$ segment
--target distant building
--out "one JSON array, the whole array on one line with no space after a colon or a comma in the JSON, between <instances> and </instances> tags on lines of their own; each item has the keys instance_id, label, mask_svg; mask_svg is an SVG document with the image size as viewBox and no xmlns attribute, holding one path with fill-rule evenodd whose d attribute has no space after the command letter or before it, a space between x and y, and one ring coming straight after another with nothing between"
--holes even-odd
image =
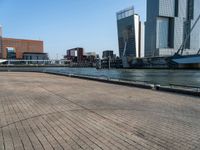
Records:
<instances>
[{"instance_id":1,"label":"distant building","mask_svg":"<svg viewBox=\"0 0 200 150\"><path fill-rule=\"evenodd\" d=\"M26 52L24 53L23 54L23 59L26 60L48 60L49 58L48 59L48 54L46 53L36 53L30 52Z\"/></svg>"},{"instance_id":2,"label":"distant building","mask_svg":"<svg viewBox=\"0 0 200 150\"><path fill-rule=\"evenodd\" d=\"M83 55L90 56L95 56L96 57L97 56L96 52L87 52Z\"/></svg>"},{"instance_id":3,"label":"distant building","mask_svg":"<svg viewBox=\"0 0 200 150\"><path fill-rule=\"evenodd\" d=\"M145 26L145 57L160 56L169 56L174 54L179 48L183 42L183 41L188 34L192 26L200 13L200 0L147 0L147 20ZM189 40L185 43L184 48L187 49L186 54L191 54L195 53L199 50L200 46L200 21L197 25L191 34Z\"/></svg>"},{"instance_id":4,"label":"distant building","mask_svg":"<svg viewBox=\"0 0 200 150\"><path fill-rule=\"evenodd\" d=\"M82 48L79 47L75 48L67 50L67 55L63 57L66 58L64 59L71 60L73 62L75 62L80 63L84 61L84 49Z\"/></svg>"},{"instance_id":5,"label":"distant building","mask_svg":"<svg viewBox=\"0 0 200 150\"><path fill-rule=\"evenodd\" d=\"M119 54L120 58L125 57L135 57L139 58L143 52L141 51L144 51L144 46L140 44L144 44L144 42L142 42L144 37L142 34L145 32L140 30L144 29L140 20L140 16L134 13L134 9L135 8L131 7L127 9L125 9L117 13L117 18L118 36L119 50Z\"/></svg>"},{"instance_id":6,"label":"distant building","mask_svg":"<svg viewBox=\"0 0 200 150\"><path fill-rule=\"evenodd\" d=\"M97 56L96 52L88 52L84 54L85 60L85 62L91 63L95 63L97 58L98 58L98 54Z\"/></svg>"},{"instance_id":7,"label":"distant building","mask_svg":"<svg viewBox=\"0 0 200 150\"><path fill-rule=\"evenodd\" d=\"M103 50L102 58L104 59L110 57L112 60L114 57L114 52L111 50L105 50L104 52Z\"/></svg>"},{"instance_id":8,"label":"distant building","mask_svg":"<svg viewBox=\"0 0 200 150\"><path fill-rule=\"evenodd\" d=\"M23 59L24 57L24 53L37 53L42 55L45 54L43 48L43 41L35 40L20 39L8 38L4 38L2 34L2 28L0 25L0 59Z\"/></svg>"},{"instance_id":9,"label":"distant building","mask_svg":"<svg viewBox=\"0 0 200 150\"><path fill-rule=\"evenodd\" d=\"M23 59L23 54L27 52L32 53L43 53L43 41L29 40L20 39L6 38L1 38L1 58L6 59Z\"/></svg>"},{"instance_id":10,"label":"distant building","mask_svg":"<svg viewBox=\"0 0 200 150\"><path fill-rule=\"evenodd\" d=\"M122 60L118 58L120 57L116 57L116 53L115 55L113 50L106 50L104 51L103 51L102 55L102 59L97 62L97 68L118 68L119 64L119 59L120 61Z\"/></svg>"}]
</instances>

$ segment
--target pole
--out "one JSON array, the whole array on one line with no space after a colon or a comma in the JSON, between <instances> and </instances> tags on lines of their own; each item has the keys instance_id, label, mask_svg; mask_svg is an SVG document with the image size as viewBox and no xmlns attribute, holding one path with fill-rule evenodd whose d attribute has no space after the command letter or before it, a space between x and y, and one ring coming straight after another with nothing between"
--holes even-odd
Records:
<instances>
[{"instance_id":1,"label":"pole","mask_svg":"<svg viewBox=\"0 0 200 150\"><path fill-rule=\"evenodd\" d=\"M108 58L109 64L109 71L111 66L110 61L110 53Z\"/></svg>"}]
</instances>

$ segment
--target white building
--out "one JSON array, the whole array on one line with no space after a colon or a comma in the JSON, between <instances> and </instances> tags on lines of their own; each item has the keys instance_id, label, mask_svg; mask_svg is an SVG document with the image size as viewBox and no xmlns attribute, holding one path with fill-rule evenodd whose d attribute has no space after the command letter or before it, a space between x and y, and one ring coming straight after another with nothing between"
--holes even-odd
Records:
<instances>
[{"instance_id":1,"label":"white building","mask_svg":"<svg viewBox=\"0 0 200 150\"><path fill-rule=\"evenodd\" d=\"M140 42L139 44L140 40L139 38L140 36L140 18L138 14L135 14L134 17L134 23L135 29L134 27L135 31L135 43L136 53L136 57L139 58L140 56Z\"/></svg>"},{"instance_id":2,"label":"white building","mask_svg":"<svg viewBox=\"0 0 200 150\"><path fill-rule=\"evenodd\" d=\"M146 57L145 56L145 27L144 23L140 21L140 58Z\"/></svg>"},{"instance_id":3,"label":"white building","mask_svg":"<svg viewBox=\"0 0 200 150\"><path fill-rule=\"evenodd\" d=\"M145 37L144 32L144 22L143 24L140 20L140 16L137 14L135 14L134 17L135 34L135 40L136 54L136 58L140 58L144 57L144 35Z\"/></svg>"}]
</instances>

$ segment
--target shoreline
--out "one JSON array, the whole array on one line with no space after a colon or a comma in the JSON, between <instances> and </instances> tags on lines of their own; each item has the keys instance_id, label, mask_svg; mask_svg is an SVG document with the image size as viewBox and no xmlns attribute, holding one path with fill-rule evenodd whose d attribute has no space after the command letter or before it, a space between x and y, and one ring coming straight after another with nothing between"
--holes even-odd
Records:
<instances>
[{"instance_id":1,"label":"shoreline","mask_svg":"<svg viewBox=\"0 0 200 150\"><path fill-rule=\"evenodd\" d=\"M0 68L24 68L22 67L29 68L35 68L33 67L40 68L46 68L44 67L49 68L57 67L70 68L93 68L99 70L111 70L116 69L116 70L120 69L125 70L132 70L136 69L141 70L196 70L200 71L200 69L198 68L175 68L159 67L143 67L127 68L105 68L97 69L96 67L92 66L78 66L62 65L0 65Z\"/></svg>"},{"instance_id":2,"label":"shoreline","mask_svg":"<svg viewBox=\"0 0 200 150\"><path fill-rule=\"evenodd\" d=\"M119 85L123 86L134 87L139 88L152 90L160 92L164 92L180 94L193 96L198 97L200 97L200 87L193 87L180 85L176 85L162 86L158 84L150 83L145 81L141 82L137 81L129 81L104 77L96 77L81 75L72 74L68 74L64 73L47 71L41 70L0 70L0 72L32 72L49 74L53 75L62 76L68 77L81 79L94 81L106 83L111 84Z\"/></svg>"}]
</instances>

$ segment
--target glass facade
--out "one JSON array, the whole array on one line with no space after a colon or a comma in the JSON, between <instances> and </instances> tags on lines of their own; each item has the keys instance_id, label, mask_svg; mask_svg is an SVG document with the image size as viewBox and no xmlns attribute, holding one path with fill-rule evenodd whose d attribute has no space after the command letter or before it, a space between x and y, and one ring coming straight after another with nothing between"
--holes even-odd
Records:
<instances>
[{"instance_id":1,"label":"glass facade","mask_svg":"<svg viewBox=\"0 0 200 150\"><path fill-rule=\"evenodd\" d=\"M145 57L160 56L164 56L164 55L168 56L172 55L177 52L180 47L187 36L190 32L190 37L188 39L185 43L184 47L188 52L190 54L194 54L194 51L200 49L200 23L199 21L192 33L190 31L192 26L200 13L200 9L199 8L200 4L200 0L147 0L147 19L145 27Z\"/></svg>"},{"instance_id":2,"label":"glass facade","mask_svg":"<svg viewBox=\"0 0 200 150\"><path fill-rule=\"evenodd\" d=\"M130 7L130 8L123 10L117 13L117 20L118 34L119 52L120 57L127 56L125 57L129 56L132 57L136 57L136 49L135 32L134 15L134 11L133 7Z\"/></svg>"},{"instance_id":3,"label":"glass facade","mask_svg":"<svg viewBox=\"0 0 200 150\"><path fill-rule=\"evenodd\" d=\"M188 4L186 5L188 5L187 10L187 19L190 20L194 19L194 0L188 0Z\"/></svg>"},{"instance_id":4,"label":"glass facade","mask_svg":"<svg viewBox=\"0 0 200 150\"><path fill-rule=\"evenodd\" d=\"M157 48L168 48L168 40L169 38L168 39L169 34L168 36L169 30L169 19L167 18L158 18L157 21Z\"/></svg>"},{"instance_id":5,"label":"glass facade","mask_svg":"<svg viewBox=\"0 0 200 150\"><path fill-rule=\"evenodd\" d=\"M191 34L190 39L190 49L192 49L196 51L198 49L200 49L200 21L199 21ZM194 4L191 6L193 9L193 13L192 11L193 15L193 19L191 21L191 28L195 22L195 21L199 15L200 13L200 0L192 0Z\"/></svg>"},{"instance_id":6,"label":"glass facade","mask_svg":"<svg viewBox=\"0 0 200 150\"><path fill-rule=\"evenodd\" d=\"M16 52L14 48L10 47L8 47L7 50L7 59L16 59Z\"/></svg>"},{"instance_id":7,"label":"glass facade","mask_svg":"<svg viewBox=\"0 0 200 150\"><path fill-rule=\"evenodd\" d=\"M120 19L126 18L130 16L133 16L134 14L134 9L135 8L131 7L127 9L125 9L117 13L117 20L122 20Z\"/></svg>"}]
</instances>

